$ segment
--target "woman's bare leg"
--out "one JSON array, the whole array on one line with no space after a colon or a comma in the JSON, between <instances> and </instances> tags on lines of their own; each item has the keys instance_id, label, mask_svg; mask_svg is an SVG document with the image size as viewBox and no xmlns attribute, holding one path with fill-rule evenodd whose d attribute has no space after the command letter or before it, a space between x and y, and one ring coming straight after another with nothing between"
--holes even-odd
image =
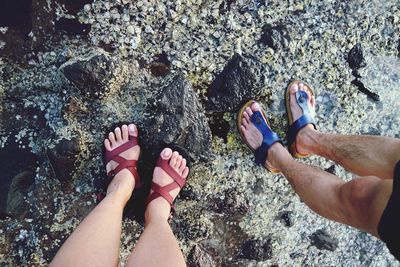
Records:
<instances>
[{"instance_id":1,"label":"woman's bare leg","mask_svg":"<svg viewBox=\"0 0 400 267\"><path fill-rule=\"evenodd\" d=\"M139 240L128 259L127 266L144 266L142 267L156 266L173 267L186 266L185 260L179 247L176 239L169 225L168 220L170 213L170 204L163 198L159 197L150 202L147 207L145 214L145 229ZM161 153L162 158L167 160L170 159L170 164L183 178L187 177L189 170L186 166L186 160L181 157L178 152L174 152L170 149L166 148ZM156 167L153 174L153 181L162 186L169 184L174 180L160 168ZM175 198L178 194L180 189L178 188L169 193Z\"/></svg>"},{"instance_id":2,"label":"woman's bare leg","mask_svg":"<svg viewBox=\"0 0 400 267\"><path fill-rule=\"evenodd\" d=\"M106 196L85 219L81 222L77 228L65 242L60 249L49 266L117 266L119 261L119 253L123 208L131 196L135 183L133 176L126 168L115 176L108 187ZM129 135L137 136L138 132L135 126L132 124L128 126L124 125L120 128L116 128L114 132L109 134L109 138L105 140L105 147L109 151L127 142ZM135 146L120 154L127 159L138 159L140 152L139 146ZM107 170L113 170L117 164L113 161L106 165Z\"/></svg>"}]
</instances>

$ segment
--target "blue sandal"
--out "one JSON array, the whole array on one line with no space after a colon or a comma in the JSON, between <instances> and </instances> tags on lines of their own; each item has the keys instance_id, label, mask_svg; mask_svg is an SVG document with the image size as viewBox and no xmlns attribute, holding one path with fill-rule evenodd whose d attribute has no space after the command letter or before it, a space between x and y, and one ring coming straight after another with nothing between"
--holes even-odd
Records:
<instances>
[{"instance_id":1,"label":"blue sandal","mask_svg":"<svg viewBox=\"0 0 400 267\"><path fill-rule=\"evenodd\" d=\"M290 105L290 88L293 84L298 83L303 83L310 91L313 96L315 94L309 85L299 80L293 80L288 86L285 93L285 102L286 110L288 118L288 131L287 135L289 150L292 155L297 158L303 158L309 156L309 154L302 154L297 151L296 146L296 137L299 131L310 123L316 130L315 122L308 106L308 96L306 92L298 90L295 95L297 104L299 105L303 112L303 115L295 121L293 121L293 118Z\"/></svg>"},{"instance_id":2,"label":"blue sandal","mask_svg":"<svg viewBox=\"0 0 400 267\"><path fill-rule=\"evenodd\" d=\"M246 108L251 106L256 101L250 100L241 108L238 114L237 119L237 124L238 130L242 138L248 147L251 149L255 156L255 162L262 165L271 172L276 173L280 172L278 169L265 166L264 162L265 163L267 159L267 153L269 149L274 143L278 142L283 143L279 137L276 133L271 130L267 117L263 111L258 111L254 112L250 118L250 120L257 128L263 135L263 140L261 146L254 150L251 147L245 138L240 128L242 124L243 117L243 113Z\"/></svg>"}]
</instances>

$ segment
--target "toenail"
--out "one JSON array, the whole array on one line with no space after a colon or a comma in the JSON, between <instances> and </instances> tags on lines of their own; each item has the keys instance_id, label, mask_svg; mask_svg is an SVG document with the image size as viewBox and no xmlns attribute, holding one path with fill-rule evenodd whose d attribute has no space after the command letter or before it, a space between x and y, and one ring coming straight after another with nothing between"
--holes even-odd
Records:
<instances>
[{"instance_id":1,"label":"toenail","mask_svg":"<svg viewBox=\"0 0 400 267\"><path fill-rule=\"evenodd\" d=\"M170 155L171 151L172 150L166 149L165 149L163 153L163 155L167 157L168 156Z\"/></svg>"}]
</instances>

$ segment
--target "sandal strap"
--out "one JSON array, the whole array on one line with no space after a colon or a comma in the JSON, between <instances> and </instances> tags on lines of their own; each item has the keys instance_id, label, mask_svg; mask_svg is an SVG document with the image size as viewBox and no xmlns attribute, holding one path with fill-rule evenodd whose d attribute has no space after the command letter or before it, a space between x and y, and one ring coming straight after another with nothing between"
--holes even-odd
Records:
<instances>
[{"instance_id":1,"label":"sandal strap","mask_svg":"<svg viewBox=\"0 0 400 267\"><path fill-rule=\"evenodd\" d=\"M255 162L262 165L264 164L267 158L267 153L269 149L274 143L279 142L283 143L282 142L279 136L274 132L271 129L264 118L263 114L259 111L255 111L250 118L250 120L256 127L261 133L263 136L263 140L261 146L257 148L254 152L255 156Z\"/></svg>"},{"instance_id":2,"label":"sandal strap","mask_svg":"<svg viewBox=\"0 0 400 267\"><path fill-rule=\"evenodd\" d=\"M289 126L288 131L287 138L288 136L288 145L291 146L295 141L297 135L300 130L309 124L312 124L315 129L316 129L316 127L315 122L312 116L307 103L308 103L308 96L306 92L302 91L297 91L295 95L297 104L299 105L302 110L303 114L302 116Z\"/></svg>"},{"instance_id":3,"label":"sandal strap","mask_svg":"<svg viewBox=\"0 0 400 267\"><path fill-rule=\"evenodd\" d=\"M169 160L165 160L159 157L156 164L156 167L159 167L167 173L173 180L171 183L161 187L158 183L152 182L151 188L153 191L148 197L146 201L146 206L153 200L159 197L163 197L170 204L172 211L176 210L173 204L175 198L171 196L170 192L177 188L182 188L186 185L186 180L173 169L169 164Z\"/></svg>"},{"instance_id":4,"label":"sandal strap","mask_svg":"<svg viewBox=\"0 0 400 267\"><path fill-rule=\"evenodd\" d=\"M137 145L138 145L138 138L130 135L129 137L129 141L118 147L110 151L107 151L105 154L105 160L106 164L107 164L117 156L123 152Z\"/></svg>"},{"instance_id":5,"label":"sandal strap","mask_svg":"<svg viewBox=\"0 0 400 267\"><path fill-rule=\"evenodd\" d=\"M114 161L118 163L118 166L114 169L108 172L107 174L110 178L114 176L124 169L128 169L134 177L135 181L135 188L139 188L142 186L140 176L137 170L138 160L129 160L119 155L123 152L137 145L138 145L138 138L133 136L129 136L129 141L126 143L110 151L105 151L105 158L106 166L110 161Z\"/></svg>"}]
</instances>

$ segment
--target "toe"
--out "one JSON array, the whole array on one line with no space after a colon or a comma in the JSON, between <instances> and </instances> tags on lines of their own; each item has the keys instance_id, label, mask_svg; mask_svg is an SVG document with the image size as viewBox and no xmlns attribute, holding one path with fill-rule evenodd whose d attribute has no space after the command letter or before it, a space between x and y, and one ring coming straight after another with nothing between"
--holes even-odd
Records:
<instances>
[{"instance_id":1,"label":"toe","mask_svg":"<svg viewBox=\"0 0 400 267\"><path fill-rule=\"evenodd\" d=\"M110 132L108 137L110 138L108 138L111 143L111 147L114 147L116 142L114 133L112 132Z\"/></svg>"},{"instance_id":2,"label":"toe","mask_svg":"<svg viewBox=\"0 0 400 267\"><path fill-rule=\"evenodd\" d=\"M242 125L241 124L240 129L243 135L247 134L246 133L246 128Z\"/></svg>"},{"instance_id":3,"label":"toe","mask_svg":"<svg viewBox=\"0 0 400 267\"><path fill-rule=\"evenodd\" d=\"M246 119L247 122L250 123L250 117L246 111L243 113L243 118Z\"/></svg>"},{"instance_id":4,"label":"toe","mask_svg":"<svg viewBox=\"0 0 400 267\"><path fill-rule=\"evenodd\" d=\"M179 155L176 162L174 168L175 166L176 171L177 169L178 171L183 158L181 155Z\"/></svg>"},{"instance_id":5,"label":"toe","mask_svg":"<svg viewBox=\"0 0 400 267\"><path fill-rule=\"evenodd\" d=\"M116 127L114 131L116 140L118 142L122 140L122 136L121 129L118 127Z\"/></svg>"},{"instance_id":6,"label":"toe","mask_svg":"<svg viewBox=\"0 0 400 267\"><path fill-rule=\"evenodd\" d=\"M178 159L179 155L180 154L176 151L175 150L172 154L172 156L170 162L170 166L174 168Z\"/></svg>"},{"instance_id":7,"label":"toe","mask_svg":"<svg viewBox=\"0 0 400 267\"><path fill-rule=\"evenodd\" d=\"M260 111L261 111L261 106L256 102L254 102L251 107L251 108L253 112Z\"/></svg>"},{"instance_id":8,"label":"toe","mask_svg":"<svg viewBox=\"0 0 400 267\"><path fill-rule=\"evenodd\" d=\"M171 158L172 154L172 150L169 148L164 148L161 153L161 155L162 159L167 160L169 160Z\"/></svg>"},{"instance_id":9,"label":"toe","mask_svg":"<svg viewBox=\"0 0 400 267\"><path fill-rule=\"evenodd\" d=\"M245 109L249 116L250 118L252 116L253 112L251 108L249 107L248 107Z\"/></svg>"},{"instance_id":10,"label":"toe","mask_svg":"<svg viewBox=\"0 0 400 267\"><path fill-rule=\"evenodd\" d=\"M189 168L187 167L185 167L184 172L183 170L182 176L185 180L186 179L189 173Z\"/></svg>"},{"instance_id":11,"label":"toe","mask_svg":"<svg viewBox=\"0 0 400 267\"><path fill-rule=\"evenodd\" d=\"M182 174L186 166L186 160L187 159L183 158L179 167L179 172Z\"/></svg>"},{"instance_id":12,"label":"toe","mask_svg":"<svg viewBox=\"0 0 400 267\"><path fill-rule=\"evenodd\" d=\"M291 95L293 95L297 92L299 88L297 83L293 83L289 89Z\"/></svg>"},{"instance_id":13,"label":"toe","mask_svg":"<svg viewBox=\"0 0 400 267\"><path fill-rule=\"evenodd\" d=\"M246 129L248 127L249 123L244 117L242 120L242 124Z\"/></svg>"},{"instance_id":14,"label":"toe","mask_svg":"<svg viewBox=\"0 0 400 267\"><path fill-rule=\"evenodd\" d=\"M128 139L128 126L124 124L124 126L123 124L121 128L122 130L122 139L123 141L127 141Z\"/></svg>"},{"instance_id":15,"label":"toe","mask_svg":"<svg viewBox=\"0 0 400 267\"><path fill-rule=\"evenodd\" d=\"M107 151L111 151L111 144L109 140L110 139L105 139L104 141L104 145Z\"/></svg>"},{"instance_id":16,"label":"toe","mask_svg":"<svg viewBox=\"0 0 400 267\"><path fill-rule=\"evenodd\" d=\"M298 84L299 90L304 91L305 91L305 87L304 83L301 82Z\"/></svg>"},{"instance_id":17,"label":"toe","mask_svg":"<svg viewBox=\"0 0 400 267\"><path fill-rule=\"evenodd\" d=\"M138 132L137 128L135 124L129 124L128 128L128 132L130 136L138 137L136 136L138 136Z\"/></svg>"}]
</instances>

